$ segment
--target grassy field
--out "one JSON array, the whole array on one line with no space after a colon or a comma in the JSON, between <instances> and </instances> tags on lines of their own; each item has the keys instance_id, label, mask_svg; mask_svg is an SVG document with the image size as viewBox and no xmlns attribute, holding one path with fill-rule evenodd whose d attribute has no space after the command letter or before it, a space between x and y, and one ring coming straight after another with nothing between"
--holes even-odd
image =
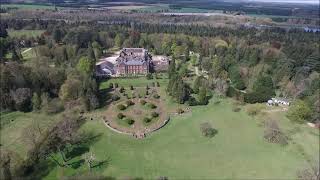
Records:
<instances>
[{"instance_id":1,"label":"grassy field","mask_svg":"<svg viewBox=\"0 0 320 180\"><path fill-rule=\"evenodd\" d=\"M123 86L124 87L130 87L130 85L134 86L135 87L142 87L151 86L153 82L159 82L161 86L166 85L168 81L168 80L165 74L161 75L159 73L159 77L162 79L155 79L147 80L146 77L141 77L129 79L127 78L114 78L107 81L101 83L100 85L100 89L103 89L108 88L110 83L118 83L119 87Z\"/></svg>"},{"instance_id":2,"label":"grassy field","mask_svg":"<svg viewBox=\"0 0 320 180\"><path fill-rule=\"evenodd\" d=\"M34 113L12 112L10 113L1 113L1 134L0 138L1 142L1 147L5 148L17 153L21 158L25 157L29 147L28 143L24 137L26 132L25 130L30 126L37 124L42 128L45 128L56 121L59 115L51 115L49 116L43 113Z\"/></svg>"},{"instance_id":3,"label":"grassy field","mask_svg":"<svg viewBox=\"0 0 320 180\"><path fill-rule=\"evenodd\" d=\"M255 117L249 116L244 109L248 108L244 105L240 112L232 112L233 103L232 99L221 99L215 96L210 101L209 105L192 107L192 113L172 117L170 122L160 130L148 136L144 139L137 139L111 131L104 125L102 117L106 111L106 107L97 110L87 114L90 120L83 125L80 132L89 134L93 137L88 147L82 149L82 153L89 151L94 152L97 162L93 171L98 174L115 177L141 177L145 179L153 179L163 175L171 179L210 179L214 178L225 179L296 179L296 172L314 160L319 159L318 149L319 131L305 125L293 124L285 117L285 112L277 111L277 107L265 109L263 114ZM25 157L28 145L24 138L25 129L36 121L44 128L59 119L60 114L51 116L41 113L29 113L13 112L1 114L1 146L17 153L21 158ZM70 159L71 166L63 168L57 166L51 162L50 168L43 173L43 179L58 179L62 177L85 173L89 171L80 154ZM263 137L264 128L261 122L265 119L273 119L278 121L280 126L291 140L287 146L267 143ZM142 87L154 81L142 77L135 79L114 79L102 83L101 88L106 88L110 82L117 83L121 86L129 87L131 85L138 87ZM202 137L199 127L202 122L210 122L219 132L212 138ZM172 102L169 98L165 98L168 107L175 109L179 106ZM160 95L164 97L165 86L162 84ZM168 79L158 79L159 82L165 84Z\"/></svg>"},{"instance_id":4,"label":"grassy field","mask_svg":"<svg viewBox=\"0 0 320 180\"><path fill-rule=\"evenodd\" d=\"M224 179L292 179L296 178L296 171L307 164L306 158L318 159L317 155L319 148L316 143L319 137L317 130L311 129L303 125L293 125L283 116L283 112L273 113L272 116L277 117L282 127L287 130L300 129L296 133L290 136L292 139L289 145L284 147L276 144L268 144L263 138L263 128L260 121L247 115L244 111L238 112L232 112L230 100L221 100L221 104L211 103L205 107L199 107L193 108L193 113L178 117L173 118L171 122L161 130L142 140L138 140L128 136L118 134L107 129L99 118L85 124L82 130L94 133L99 136L90 148L94 153L99 161L107 161L106 165L94 170L104 175L115 177L142 177L145 179L155 178L161 176L166 176L172 179L209 179L214 177ZM76 173L87 171L84 164L76 169L72 168L61 169L56 167L49 173L46 179L51 179L65 175L72 175ZM199 125L203 122L211 122L218 131L218 135L210 139L201 136ZM75 158L75 163L79 160Z\"/></svg>"},{"instance_id":5,"label":"grassy field","mask_svg":"<svg viewBox=\"0 0 320 180\"><path fill-rule=\"evenodd\" d=\"M12 37L20 37L24 36L28 38L32 37L36 37L41 35L44 31L45 30L20 30L8 29L9 36Z\"/></svg>"},{"instance_id":6,"label":"grassy field","mask_svg":"<svg viewBox=\"0 0 320 180\"><path fill-rule=\"evenodd\" d=\"M23 60L29 60L36 57L36 54L34 49L30 48L23 48L20 50ZM10 52L6 54L6 58L10 59L11 57L12 59L12 52Z\"/></svg>"},{"instance_id":7,"label":"grassy field","mask_svg":"<svg viewBox=\"0 0 320 180\"><path fill-rule=\"evenodd\" d=\"M171 9L170 10L169 5L165 4L160 4L158 5L151 6L149 7L144 7L139 9L135 9L132 11L139 12L150 13L163 12L180 13L207 13L220 12L222 11L212 10L196 8L189 8Z\"/></svg>"},{"instance_id":8,"label":"grassy field","mask_svg":"<svg viewBox=\"0 0 320 180\"><path fill-rule=\"evenodd\" d=\"M1 7L4 8L11 8L26 9L41 9L41 10L46 9L50 9L52 10L56 8L52 5L48 4L49 5L43 4L40 5L36 4L1 4ZM59 9L62 7L56 7Z\"/></svg>"}]
</instances>

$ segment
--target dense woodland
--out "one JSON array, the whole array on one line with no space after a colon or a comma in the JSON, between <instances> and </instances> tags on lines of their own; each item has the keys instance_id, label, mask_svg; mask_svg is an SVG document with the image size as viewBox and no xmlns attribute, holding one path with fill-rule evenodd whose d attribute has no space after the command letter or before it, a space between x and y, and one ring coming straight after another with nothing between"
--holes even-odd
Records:
<instances>
[{"instance_id":1,"label":"dense woodland","mask_svg":"<svg viewBox=\"0 0 320 180\"><path fill-rule=\"evenodd\" d=\"M291 112L289 109L289 117L296 121L307 120L312 122L319 120L320 66L319 41L319 33L306 32L296 29L287 30L279 28L259 30L254 28L246 28L214 27L202 25L186 25L135 23L125 20L118 24L107 24L96 21L72 22L48 20L35 20L29 21L13 19L7 19L1 22L0 42L1 76L0 92L1 111L43 111L49 114L61 112L78 106L81 111L90 111L103 106L101 99L106 100L99 92L99 86L100 80L96 79L94 73L96 61L115 47L143 47L155 54L171 56L172 60L168 71L169 81L167 92L177 103L186 103L191 106L207 104L210 93L216 93L222 96L228 96L245 103L262 103L275 96L289 98L295 100ZM39 37L9 37L7 29L39 29L45 31ZM199 76L192 82L188 81L190 75L187 65L198 66L200 71L206 72L207 76ZM35 51L36 57L26 61L21 57L21 48L31 48ZM72 117L70 124L70 131L77 128L81 118ZM58 132L52 139L50 146L61 139L67 141L76 141L76 139L64 139ZM27 161L21 168L26 168L19 172L27 174L33 170L28 169L31 162ZM30 152L30 158L36 162L40 157L35 157L35 152ZM55 146L49 150L57 152L60 148ZM48 152L40 148L46 157ZM58 131L60 127L56 127L51 131ZM50 145L38 144L39 146L47 147ZM196 54L190 55L190 50ZM6 54L13 54L9 58Z\"/></svg>"}]
</instances>

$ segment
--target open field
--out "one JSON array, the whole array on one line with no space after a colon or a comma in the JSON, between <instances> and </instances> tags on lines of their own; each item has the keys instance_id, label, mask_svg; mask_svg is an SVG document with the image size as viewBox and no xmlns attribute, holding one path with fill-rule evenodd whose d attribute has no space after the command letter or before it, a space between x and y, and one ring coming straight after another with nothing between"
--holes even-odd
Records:
<instances>
[{"instance_id":1,"label":"open field","mask_svg":"<svg viewBox=\"0 0 320 180\"><path fill-rule=\"evenodd\" d=\"M10 37L18 37L18 38L23 36L27 37L27 38L40 36L44 31L45 30L20 30L8 29L8 33Z\"/></svg>"},{"instance_id":2,"label":"open field","mask_svg":"<svg viewBox=\"0 0 320 180\"><path fill-rule=\"evenodd\" d=\"M192 112L176 116L172 116L170 121L166 126L142 139L136 139L130 136L116 133L107 128L103 121L107 108L107 106L86 114L89 120L80 128L80 132L90 134L92 139L86 148L81 148L80 154L73 156L69 161L72 165L62 168L49 161L48 169L44 168L44 172L39 172L42 178L49 180L88 172L87 164L81 159L81 154L90 150L95 154L97 162L93 169L94 173L115 177L140 177L144 179L153 179L163 175L171 179L209 179L213 177L225 179L295 179L297 170L305 167L310 162L319 159L319 149L318 142L320 132L305 125L293 124L285 116L285 112L277 107L268 107L261 105L264 109L262 114L255 117L249 116L246 111L247 106L240 106L242 110L238 112L233 111L234 102L230 99L213 96L208 106L192 106ZM1 114L1 145L17 153L20 158L25 158L28 145L24 138L26 127L38 122L43 129L58 120L61 114L51 116L41 113L29 113L13 112ZM112 79L102 83L101 89L107 88L109 83L117 83L121 86L128 87L132 85L136 87L143 87L155 81L159 81L161 85L158 92L169 110L175 109L182 105L178 105L165 96L166 78L149 80L144 77L131 79ZM291 138L287 146L267 143L263 137L264 128L262 122L266 119L273 119L278 121L281 129ZM202 122L210 122L218 132L213 138L203 137L199 128Z\"/></svg>"},{"instance_id":3,"label":"open field","mask_svg":"<svg viewBox=\"0 0 320 180\"><path fill-rule=\"evenodd\" d=\"M21 51L21 53L23 60L29 60L36 57L36 55L35 51L31 48L23 48L19 51ZM11 52L6 54L6 58L10 59L11 57L12 59L12 54Z\"/></svg>"},{"instance_id":4,"label":"open field","mask_svg":"<svg viewBox=\"0 0 320 180\"><path fill-rule=\"evenodd\" d=\"M237 113L231 110L231 101L222 99L220 104L212 103L205 107L197 107L193 109L193 113L173 118L171 122L161 130L142 140L138 140L125 135L121 135L111 131L105 127L101 119L96 119L85 124L82 130L90 132L99 136L94 144L90 148L95 154L99 160L109 159L106 167L96 169L97 172L114 177L141 177L148 179L164 176L174 179L178 178L183 179L202 179L215 177L231 179L235 178L240 179L251 179L255 178L268 179L293 179L297 176L295 171L307 164L304 153L308 156L317 159L318 149L317 145L318 132L303 125L298 127L299 131L295 134L291 136L292 140L289 145L284 147L276 144L270 144L264 141L263 136L263 128L260 121L249 116L243 111ZM203 122L211 122L218 130L218 134L214 137L210 139L201 136L199 125ZM76 170L72 168L63 169L59 168L54 168L45 179L51 179L62 174L67 175L75 174ZM282 113L272 114L277 117L284 129L291 130L296 127L292 126L288 119L284 118ZM85 171L84 165L77 170Z\"/></svg>"},{"instance_id":5,"label":"open field","mask_svg":"<svg viewBox=\"0 0 320 180\"><path fill-rule=\"evenodd\" d=\"M8 113L1 113L1 122L0 120L1 126L1 147L5 148L17 153L21 158L24 158L26 154L29 147L28 142L24 137L26 137L26 129L31 126L36 125L42 127L40 128L45 128L54 123L58 119L59 115L49 115L42 113L36 113L32 112L30 113L16 112L12 112Z\"/></svg>"},{"instance_id":6,"label":"open field","mask_svg":"<svg viewBox=\"0 0 320 180\"><path fill-rule=\"evenodd\" d=\"M36 54L33 48L24 48L21 50L21 54L24 60L29 60L36 57Z\"/></svg>"},{"instance_id":7,"label":"open field","mask_svg":"<svg viewBox=\"0 0 320 180\"><path fill-rule=\"evenodd\" d=\"M52 10L56 8L53 5L47 4L48 5L44 4L39 5L41 4L1 4L1 7L4 8L11 8L26 9L41 9L41 10L46 9L50 9ZM62 7L56 7L59 9Z\"/></svg>"}]
</instances>

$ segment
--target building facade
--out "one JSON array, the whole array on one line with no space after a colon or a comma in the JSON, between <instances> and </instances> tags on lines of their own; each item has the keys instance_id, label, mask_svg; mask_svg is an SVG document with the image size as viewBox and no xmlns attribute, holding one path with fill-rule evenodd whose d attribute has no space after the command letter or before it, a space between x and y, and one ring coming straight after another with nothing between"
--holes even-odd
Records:
<instances>
[{"instance_id":1,"label":"building facade","mask_svg":"<svg viewBox=\"0 0 320 180\"><path fill-rule=\"evenodd\" d=\"M125 75L144 75L150 72L151 55L150 55L146 49L140 48L125 48L123 49L122 49L119 56L116 60L116 66L115 64L116 73L118 76Z\"/></svg>"}]
</instances>

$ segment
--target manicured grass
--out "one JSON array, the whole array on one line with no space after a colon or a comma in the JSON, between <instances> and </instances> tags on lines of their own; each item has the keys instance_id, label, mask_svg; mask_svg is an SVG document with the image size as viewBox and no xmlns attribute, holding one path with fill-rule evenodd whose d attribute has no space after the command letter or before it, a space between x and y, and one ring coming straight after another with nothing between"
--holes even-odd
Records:
<instances>
[{"instance_id":1,"label":"manicured grass","mask_svg":"<svg viewBox=\"0 0 320 180\"><path fill-rule=\"evenodd\" d=\"M319 137L319 132L303 125L292 125L283 115L283 111L271 114L279 120L281 127L287 130L291 130L297 126L300 130L294 134L288 146L282 146L275 144L269 144L263 138L263 132L264 128L261 125L261 120L248 116L245 111L235 112L232 111L232 103L228 100L221 100L220 104L211 103L207 106L202 106L194 107L192 114L186 114L182 116L172 118L168 125L144 139L135 139L131 137L113 132L106 128L101 120L87 122L82 129L84 131L92 132L100 136L90 149L97 156L97 160L103 160L108 159L108 166L96 170L97 172L107 176L120 177L142 177L145 179L153 179L160 176L166 176L170 179L209 179L213 178L226 179L292 179L296 178L296 170L302 167L306 164L306 156L302 155L301 148L306 154L314 159L318 159L318 152L319 148L316 144ZM211 139L202 136L199 127L202 122L210 122L218 131L217 135ZM62 171L64 175L72 175L77 173L76 169L68 168L54 168L45 179L52 179L61 177ZM79 168L84 171L85 163Z\"/></svg>"},{"instance_id":2,"label":"manicured grass","mask_svg":"<svg viewBox=\"0 0 320 180\"><path fill-rule=\"evenodd\" d=\"M5 148L17 153L22 158L24 158L30 146L29 142L27 142L25 133L25 129L32 125L39 125L43 129L47 127L51 124L55 122L60 115L49 115L42 113L35 113L11 112L9 113L1 113L1 132L0 130L1 136L0 135L1 143L1 147Z\"/></svg>"},{"instance_id":3,"label":"manicured grass","mask_svg":"<svg viewBox=\"0 0 320 180\"><path fill-rule=\"evenodd\" d=\"M18 30L8 29L9 36L12 37L23 37L23 36L27 37L27 38L40 36L44 31L45 30Z\"/></svg>"},{"instance_id":4,"label":"manicured grass","mask_svg":"<svg viewBox=\"0 0 320 180\"><path fill-rule=\"evenodd\" d=\"M100 89L103 89L108 88L110 83L114 83L112 84L118 83L119 87L124 86L122 87L129 88L131 84L132 86L137 87L146 87L147 85L150 87L151 87L153 82L159 82L160 84L160 86L164 86L167 84L168 80L165 75L162 76L162 79L157 79L147 80L146 77L142 77L132 78L131 79L127 78L114 78L101 83L100 85Z\"/></svg>"}]
</instances>

